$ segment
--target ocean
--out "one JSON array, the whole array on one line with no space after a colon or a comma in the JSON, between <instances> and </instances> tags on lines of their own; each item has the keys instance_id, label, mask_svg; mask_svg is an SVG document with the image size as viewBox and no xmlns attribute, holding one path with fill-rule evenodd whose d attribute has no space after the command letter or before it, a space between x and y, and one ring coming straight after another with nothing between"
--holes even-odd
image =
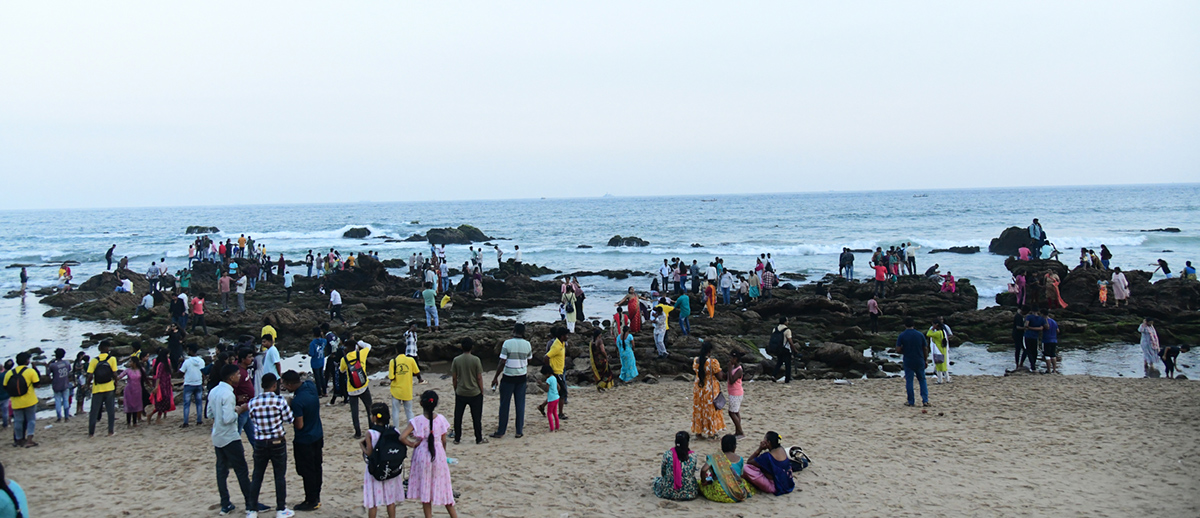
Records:
<instances>
[{"instance_id":1,"label":"ocean","mask_svg":"<svg viewBox=\"0 0 1200 518\"><path fill-rule=\"evenodd\" d=\"M104 251L116 243L116 257L128 256L131 270L145 271L151 261L165 257L172 271L187 263L187 246L195 238L184 233L188 225L216 226L222 231L213 237L253 236L273 256L282 251L288 259L302 260L307 250L378 251L382 258L408 258L412 252L429 252L426 243L383 243L382 236L401 239L434 228L472 224L494 238L510 259L515 244L524 252L524 261L563 271L615 269L655 271L665 257L706 262L719 255L731 269L751 269L758 254L771 253L779 271L805 274L810 282L836 270L840 248L865 249L908 242L918 244L917 267L923 270L934 263L960 278L968 278L980 291L980 307L991 305L1010 279L1001 257L986 252L989 241L1010 226L1027 226L1036 216L1068 265L1076 265L1080 247L1096 248L1105 243L1114 254L1114 267L1153 270L1152 262L1163 257L1177 273L1186 260L1200 260L1200 184L952 190L920 189L897 191L738 195L619 197L440 202L352 203L310 205L200 206L118 209L0 211L0 265L30 264L31 289L53 284L59 262L80 261L73 271L78 283L104 269ZM98 325L41 318L44 309L31 297L24 301L6 298L0 309L0 356L36 345L42 332L53 342L70 342L80 329L94 329ZM630 286L649 288L650 278L615 280L590 277L581 279L591 302L613 298ZM651 243L639 248L605 246L612 235L637 236ZM18 268L3 269L0 288L4 292L18 288ZM930 249L979 245L979 254L929 254ZM467 245L449 245L446 254L452 266L468 258ZM343 239L342 232L353 227L368 227L372 235L365 239ZM857 254L857 276L866 277L869 254ZM1142 232L1163 227L1179 227L1179 233ZM494 265L495 254L489 250L484 257Z\"/></svg>"}]
</instances>

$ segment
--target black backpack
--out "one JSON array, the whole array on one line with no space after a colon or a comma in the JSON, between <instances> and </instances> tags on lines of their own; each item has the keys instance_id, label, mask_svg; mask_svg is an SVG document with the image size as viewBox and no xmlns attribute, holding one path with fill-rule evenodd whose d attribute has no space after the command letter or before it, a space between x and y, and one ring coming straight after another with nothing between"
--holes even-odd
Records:
<instances>
[{"instance_id":1,"label":"black backpack","mask_svg":"<svg viewBox=\"0 0 1200 518\"><path fill-rule=\"evenodd\" d=\"M380 434L378 439L374 443L372 451L367 458L368 468L368 473L376 479L382 481L392 479L401 475L403 464L407 456L407 448L400 438L400 434L392 427L383 428L374 428Z\"/></svg>"},{"instance_id":2,"label":"black backpack","mask_svg":"<svg viewBox=\"0 0 1200 518\"><path fill-rule=\"evenodd\" d=\"M777 329L772 334L767 349L769 354L782 354L785 350L784 330Z\"/></svg>"},{"instance_id":3,"label":"black backpack","mask_svg":"<svg viewBox=\"0 0 1200 518\"><path fill-rule=\"evenodd\" d=\"M13 370L9 379L4 388L10 397L15 398L28 394L30 388L27 379L23 376L23 372L29 368L26 366L22 366Z\"/></svg>"},{"instance_id":4,"label":"black backpack","mask_svg":"<svg viewBox=\"0 0 1200 518\"><path fill-rule=\"evenodd\" d=\"M93 382L96 384L106 384L114 381L114 372L108 360L112 357L106 353L97 357L97 364L93 372ZM100 359L102 355L104 358Z\"/></svg>"}]
</instances>

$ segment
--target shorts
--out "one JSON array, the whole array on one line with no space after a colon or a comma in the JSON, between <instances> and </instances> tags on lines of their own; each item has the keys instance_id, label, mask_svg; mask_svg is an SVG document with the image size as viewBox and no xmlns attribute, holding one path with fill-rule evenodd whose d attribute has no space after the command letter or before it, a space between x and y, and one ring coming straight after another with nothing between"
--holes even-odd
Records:
<instances>
[{"instance_id":1,"label":"shorts","mask_svg":"<svg viewBox=\"0 0 1200 518\"><path fill-rule=\"evenodd\" d=\"M1056 353L1057 343L1051 343L1043 342L1042 346L1043 352L1043 357L1048 358L1056 358Z\"/></svg>"},{"instance_id":2,"label":"shorts","mask_svg":"<svg viewBox=\"0 0 1200 518\"><path fill-rule=\"evenodd\" d=\"M727 410L732 413L739 413L744 396L744 395L735 396L731 395L727 397Z\"/></svg>"}]
</instances>

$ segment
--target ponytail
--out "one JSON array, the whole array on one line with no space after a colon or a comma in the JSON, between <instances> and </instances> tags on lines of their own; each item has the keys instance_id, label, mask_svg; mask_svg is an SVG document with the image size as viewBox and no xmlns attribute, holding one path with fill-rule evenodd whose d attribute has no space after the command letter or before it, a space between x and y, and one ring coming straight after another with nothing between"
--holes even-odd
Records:
<instances>
[{"instance_id":1,"label":"ponytail","mask_svg":"<svg viewBox=\"0 0 1200 518\"><path fill-rule=\"evenodd\" d=\"M374 423L378 426L386 428L390 425L390 412L387 405L383 403L374 403L371 408L370 411L372 415Z\"/></svg>"}]
</instances>

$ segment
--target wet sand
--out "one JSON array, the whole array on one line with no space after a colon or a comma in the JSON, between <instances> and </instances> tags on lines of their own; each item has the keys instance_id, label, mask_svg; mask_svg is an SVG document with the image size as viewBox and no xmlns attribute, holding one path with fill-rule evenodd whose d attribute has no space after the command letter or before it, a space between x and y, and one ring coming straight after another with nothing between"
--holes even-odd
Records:
<instances>
[{"instance_id":1,"label":"wet sand","mask_svg":"<svg viewBox=\"0 0 1200 518\"><path fill-rule=\"evenodd\" d=\"M1119 379L1078 376L1028 376L1012 378L958 377L948 386L931 385L932 408L926 413L905 406L902 379L858 381L852 386L837 386L828 381L797 381L789 386L748 382L742 415L748 437L738 448L745 455L768 429L780 432L786 445L803 444L815 463L797 476L797 492L784 496L758 495L739 505L706 501L670 502L654 498L651 488L662 452L672 444L674 432L690 428L691 384L675 381L619 387L602 395L587 387L573 392L562 432L552 434L534 407L541 396L530 396L524 439L507 437L476 446L471 439L449 450L460 462L451 469L461 515L514 517L687 516L1198 516L1200 510L1200 385L1163 379ZM39 449L0 449L9 476L25 487L35 516L216 516L217 502L209 427L182 429L179 409L161 425L126 430L120 413L116 437L86 439L86 419L38 430ZM363 516L361 487L364 465L352 437L348 406L322 407L326 443L322 509L303 516ZM289 449L288 502L292 506L304 497ZM448 381L430 375L428 385L442 394L441 413L453 412ZM484 433L494 431L499 398L488 393L484 406ZM693 441L692 449L701 454L719 450L717 442ZM421 516L420 504L406 501L397 516ZM261 501L274 503L269 471ZM377 401L387 396L387 388L371 387ZM234 503L242 499L231 476Z\"/></svg>"}]
</instances>

